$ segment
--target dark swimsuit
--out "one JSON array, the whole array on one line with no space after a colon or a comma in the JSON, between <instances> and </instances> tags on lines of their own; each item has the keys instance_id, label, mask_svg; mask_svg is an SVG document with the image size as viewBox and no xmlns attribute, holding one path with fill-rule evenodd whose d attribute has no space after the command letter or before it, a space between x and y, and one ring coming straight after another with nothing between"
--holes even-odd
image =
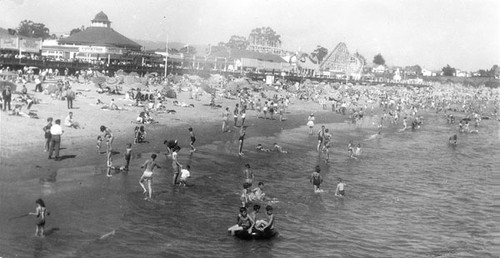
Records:
<instances>
[{"instance_id":1,"label":"dark swimsuit","mask_svg":"<svg viewBox=\"0 0 500 258\"><path fill-rule=\"evenodd\" d=\"M248 216L248 214L246 218L243 218L240 214L239 216L239 222L238 224L245 230L249 228L250 228L251 224L250 219Z\"/></svg>"},{"instance_id":2,"label":"dark swimsuit","mask_svg":"<svg viewBox=\"0 0 500 258\"><path fill-rule=\"evenodd\" d=\"M321 182L321 178L319 174L318 176L313 176L313 185L320 186Z\"/></svg>"}]
</instances>

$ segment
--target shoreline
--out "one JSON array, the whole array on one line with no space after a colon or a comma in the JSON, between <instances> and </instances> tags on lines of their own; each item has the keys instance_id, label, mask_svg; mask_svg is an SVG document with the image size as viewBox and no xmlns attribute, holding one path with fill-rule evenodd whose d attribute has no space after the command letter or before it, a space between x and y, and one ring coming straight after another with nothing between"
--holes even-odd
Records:
<instances>
[{"instance_id":1,"label":"shoreline","mask_svg":"<svg viewBox=\"0 0 500 258\"><path fill-rule=\"evenodd\" d=\"M49 177L55 172L61 169L67 169L75 167L93 166L97 169L105 169L106 159L105 155L97 153L95 138L98 134L98 127L94 130L80 134L73 134L68 137L62 136L60 156L63 157L61 161L48 160L48 152L43 152L43 135L39 140L2 146L0 166L4 172L2 178L3 183L38 178L42 179ZM184 120L178 120L170 125L166 123L152 124L145 125L147 134L146 139L149 143L132 144L133 156L131 163L140 156L142 163L147 157L140 155L144 153L163 153L167 150L162 141L177 138L182 149L179 154L180 161L184 163L185 156L189 154L189 134L187 130L189 126L193 127L197 139L195 146L205 145L222 140L237 140L239 128L233 128L231 120L230 124L231 132L222 133L219 115L203 119L190 117ZM305 126L309 112L293 110L286 114L287 120L282 122L275 120L257 118L255 111L247 113L247 137L264 136L274 135L282 129L287 129ZM121 166L124 161L123 155L126 143L133 143L135 123L128 123L118 130L112 128L115 138L113 145L113 160L114 166ZM344 122L345 116L331 111L314 111L317 118L316 124L332 122ZM66 131L82 131L82 129L62 128ZM30 157L30 162L26 164L25 157ZM106 150L105 144L102 145L101 152ZM95 131L94 136L88 135ZM219 107L217 113L222 112ZM162 157L161 162L165 164ZM249 147L244 145L244 149ZM170 159L166 161L168 165Z\"/></svg>"}]
</instances>

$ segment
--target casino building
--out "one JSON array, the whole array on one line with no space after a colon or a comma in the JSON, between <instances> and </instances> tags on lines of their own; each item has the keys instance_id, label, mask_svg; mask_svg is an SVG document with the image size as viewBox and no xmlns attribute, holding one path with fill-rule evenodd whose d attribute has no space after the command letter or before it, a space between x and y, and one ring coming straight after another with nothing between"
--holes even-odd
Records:
<instances>
[{"instance_id":1,"label":"casino building","mask_svg":"<svg viewBox=\"0 0 500 258\"><path fill-rule=\"evenodd\" d=\"M47 41L42 45L42 56L51 57L56 59L71 60L79 59L83 61L103 61L108 62L112 60L130 60L129 56L131 52L141 52L142 46L124 36L111 28L111 22L106 14L100 11L91 22L91 26L66 38L63 38L55 42Z\"/></svg>"}]
</instances>

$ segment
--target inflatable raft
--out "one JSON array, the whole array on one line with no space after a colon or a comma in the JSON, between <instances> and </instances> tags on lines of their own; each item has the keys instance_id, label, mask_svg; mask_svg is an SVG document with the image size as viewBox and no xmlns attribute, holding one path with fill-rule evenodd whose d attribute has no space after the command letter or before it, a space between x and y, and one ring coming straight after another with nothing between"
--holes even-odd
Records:
<instances>
[{"instance_id":1,"label":"inflatable raft","mask_svg":"<svg viewBox=\"0 0 500 258\"><path fill-rule=\"evenodd\" d=\"M253 240L253 239L257 240L261 240L270 239L276 236L278 233L276 230L272 229L267 229L263 231L257 230L253 230L252 233L248 233L248 231L246 230L235 231L235 236L241 239L246 240Z\"/></svg>"}]
</instances>

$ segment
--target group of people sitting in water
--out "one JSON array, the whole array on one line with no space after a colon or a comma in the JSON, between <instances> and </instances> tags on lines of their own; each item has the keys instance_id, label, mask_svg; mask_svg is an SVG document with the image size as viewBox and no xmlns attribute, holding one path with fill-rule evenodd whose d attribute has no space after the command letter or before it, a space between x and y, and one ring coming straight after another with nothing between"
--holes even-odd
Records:
<instances>
[{"instance_id":1,"label":"group of people sitting in water","mask_svg":"<svg viewBox=\"0 0 500 258\"><path fill-rule=\"evenodd\" d=\"M249 234L261 232L266 233L269 231L274 229L274 219L273 208L271 205L267 205L265 209L266 209L267 220L263 219L258 219L257 215L261 207L259 204L253 205L253 210L249 215L246 207L240 207L240 212L237 217L237 224L227 229L233 236L238 232L245 232L245 231Z\"/></svg>"}]
</instances>

